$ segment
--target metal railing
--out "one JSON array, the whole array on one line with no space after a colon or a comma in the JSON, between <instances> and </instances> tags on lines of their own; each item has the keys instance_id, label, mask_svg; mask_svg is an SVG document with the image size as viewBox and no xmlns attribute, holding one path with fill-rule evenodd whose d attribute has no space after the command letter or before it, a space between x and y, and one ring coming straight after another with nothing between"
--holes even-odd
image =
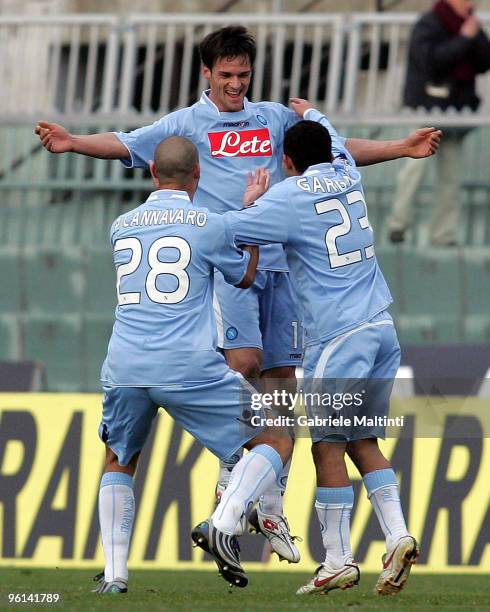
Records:
<instances>
[{"instance_id":1,"label":"metal railing","mask_svg":"<svg viewBox=\"0 0 490 612\"><path fill-rule=\"evenodd\" d=\"M408 35L417 15L412 13L308 14L253 15L249 14L133 15L123 17L112 15L79 15L39 17L0 17L0 77L3 86L0 96L0 122L10 124L31 122L42 116L80 125L95 125L116 121L122 125L140 125L150 122L176 108L193 103L206 85L200 71L197 44L208 32L225 24L237 23L245 25L256 35L257 57L250 94L251 100L266 99L286 102L288 97L297 95L308 98L327 112L334 121L345 124L396 125L440 120L447 124L490 124L490 74L480 76L478 86L483 102L478 114L446 113L442 118L435 114L415 115L400 108L405 71ZM490 13L481 13L480 18L486 29L490 28Z\"/></svg>"}]
</instances>

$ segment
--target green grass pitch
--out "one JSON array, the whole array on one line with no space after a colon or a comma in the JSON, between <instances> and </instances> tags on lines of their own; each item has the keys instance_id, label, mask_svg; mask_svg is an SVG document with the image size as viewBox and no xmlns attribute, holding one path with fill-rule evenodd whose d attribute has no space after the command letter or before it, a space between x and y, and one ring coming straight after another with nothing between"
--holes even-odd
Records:
<instances>
[{"instance_id":1,"label":"green grass pitch","mask_svg":"<svg viewBox=\"0 0 490 612\"><path fill-rule=\"evenodd\" d=\"M89 592L94 584L91 580L94 573L87 570L0 568L0 610L18 610L28 606L19 604L10 607L8 603L8 593L60 593L63 603L44 607L89 611L106 609L123 610L144 610L148 612L159 610L224 610L236 612L261 612L265 610L282 612L288 610L330 610L355 612L361 610L438 610L442 612L453 610L490 610L490 580L488 575L416 575L412 575L405 591L396 597L380 597L371 592L377 576L370 574L363 575L360 586L344 592L335 590L331 594L297 597L294 590L312 576L307 574L270 572L249 573L250 583L246 589L229 589L223 580L213 572L185 571L132 571L130 578L130 591L125 595L97 595ZM40 607L29 604L29 608Z\"/></svg>"}]
</instances>

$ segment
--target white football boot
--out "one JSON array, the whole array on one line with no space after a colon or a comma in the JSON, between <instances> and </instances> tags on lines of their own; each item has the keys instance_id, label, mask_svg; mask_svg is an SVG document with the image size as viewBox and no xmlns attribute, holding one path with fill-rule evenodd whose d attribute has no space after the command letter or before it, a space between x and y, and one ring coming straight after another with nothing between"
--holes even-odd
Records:
<instances>
[{"instance_id":1,"label":"white football boot","mask_svg":"<svg viewBox=\"0 0 490 612\"><path fill-rule=\"evenodd\" d=\"M399 539L390 550L385 553L382 558L383 568L375 587L375 592L381 595L394 595L398 593L402 590L408 579L410 573L411 567L415 562L420 553L416 540L412 536L408 535Z\"/></svg>"},{"instance_id":2,"label":"white football boot","mask_svg":"<svg viewBox=\"0 0 490 612\"><path fill-rule=\"evenodd\" d=\"M285 560L291 563L298 563L300 560L300 553L294 542L295 539L302 540L296 536L291 536L287 519L281 515L270 515L262 513L257 509L253 509L247 518L254 532L261 533L269 541L272 551L276 553L281 561Z\"/></svg>"},{"instance_id":3,"label":"white football boot","mask_svg":"<svg viewBox=\"0 0 490 612\"><path fill-rule=\"evenodd\" d=\"M344 590L352 587L358 584L360 579L360 572L356 563L353 560L351 564L346 564L342 567L333 569L323 564L318 567L313 578L308 583L297 590L296 594L300 595L320 593L325 594L334 589L340 589Z\"/></svg>"},{"instance_id":4,"label":"white football boot","mask_svg":"<svg viewBox=\"0 0 490 612\"><path fill-rule=\"evenodd\" d=\"M112 594L117 593L127 593L127 580L120 578L116 578L111 582L106 582L105 579L104 572L101 572L95 576L94 576L93 580L97 582L97 586L91 592L98 593L108 593Z\"/></svg>"}]
</instances>

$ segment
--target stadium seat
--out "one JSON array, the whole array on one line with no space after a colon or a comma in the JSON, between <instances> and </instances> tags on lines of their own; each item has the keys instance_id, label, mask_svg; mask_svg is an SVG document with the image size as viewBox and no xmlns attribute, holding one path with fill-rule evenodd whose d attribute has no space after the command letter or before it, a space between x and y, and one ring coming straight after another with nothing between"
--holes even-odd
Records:
<instances>
[{"instance_id":1,"label":"stadium seat","mask_svg":"<svg viewBox=\"0 0 490 612\"><path fill-rule=\"evenodd\" d=\"M128 203L123 203L121 197L121 193L117 190L115 193L111 192L80 193L81 202L80 203L79 228L78 243L82 245L95 246L102 248L110 248L110 231L112 224L119 215L123 212L132 208L140 204L139 195L136 191L133 195L135 197Z\"/></svg>"},{"instance_id":2,"label":"stadium seat","mask_svg":"<svg viewBox=\"0 0 490 612\"><path fill-rule=\"evenodd\" d=\"M389 195L391 195L391 188L374 184L365 189L366 201L369 221L373 229L375 238L375 245L379 245L385 243L386 227L386 221L388 217L390 204Z\"/></svg>"},{"instance_id":3,"label":"stadium seat","mask_svg":"<svg viewBox=\"0 0 490 612\"><path fill-rule=\"evenodd\" d=\"M114 322L114 315L106 316L88 315L84 317L83 369L84 374L83 389L90 392L97 392L101 390L100 377L100 369L107 352L107 348Z\"/></svg>"},{"instance_id":4,"label":"stadium seat","mask_svg":"<svg viewBox=\"0 0 490 612\"><path fill-rule=\"evenodd\" d=\"M85 249L87 253L86 258L87 263L85 312L100 315L113 316L117 300L115 283L116 277L110 247L102 248L98 247L90 249Z\"/></svg>"},{"instance_id":5,"label":"stadium seat","mask_svg":"<svg viewBox=\"0 0 490 612\"><path fill-rule=\"evenodd\" d=\"M75 201L77 198L73 198L62 203L63 208L60 213L62 219L60 225L60 233L59 244L62 246L80 245L80 227L81 207L79 203Z\"/></svg>"},{"instance_id":6,"label":"stadium seat","mask_svg":"<svg viewBox=\"0 0 490 612\"><path fill-rule=\"evenodd\" d=\"M25 229L28 216L28 211L20 202L18 206L13 205L14 195L8 191L8 206L3 206L1 210L0 235L1 244L4 246L18 247L26 243L26 234Z\"/></svg>"},{"instance_id":7,"label":"stadium seat","mask_svg":"<svg viewBox=\"0 0 490 612\"><path fill-rule=\"evenodd\" d=\"M440 315L451 318L462 317L462 268L459 250L451 248L431 248L422 249L402 248L402 272L403 290L401 296L402 300L400 307L403 314L415 316L428 315Z\"/></svg>"},{"instance_id":8,"label":"stadium seat","mask_svg":"<svg viewBox=\"0 0 490 612\"><path fill-rule=\"evenodd\" d=\"M82 194L83 201L80 213L80 229L79 238L80 244L90 246L96 245L109 247L109 237L112 220L108 222L106 215L107 202L110 198L109 196L105 197L97 193Z\"/></svg>"},{"instance_id":9,"label":"stadium seat","mask_svg":"<svg viewBox=\"0 0 490 612\"><path fill-rule=\"evenodd\" d=\"M399 339L401 346L408 345L454 344L460 342L462 334L460 321L457 317L431 316L413 316L401 315L395 318L395 322Z\"/></svg>"},{"instance_id":10,"label":"stadium seat","mask_svg":"<svg viewBox=\"0 0 490 612\"><path fill-rule=\"evenodd\" d=\"M0 317L0 360L15 360L19 359L21 353L20 338L20 326L18 317L13 314L2 314Z\"/></svg>"},{"instance_id":11,"label":"stadium seat","mask_svg":"<svg viewBox=\"0 0 490 612\"><path fill-rule=\"evenodd\" d=\"M463 250L464 273L464 313L467 315L482 315L489 312L490 286L490 248L467 248Z\"/></svg>"},{"instance_id":12,"label":"stadium seat","mask_svg":"<svg viewBox=\"0 0 490 612\"><path fill-rule=\"evenodd\" d=\"M462 208L462 220L461 225L463 230L464 238L463 244L476 247L490 246L490 184L486 183L477 183L469 182L464 185L464 205Z\"/></svg>"},{"instance_id":13,"label":"stadium seat","mask_svg":"<svg viewBox=\"0 0 490 612\"><path fill-rule=\"evenodd\" d=\"M29 208L24 206L25 212L25 218L22 224L22 233L19 244L25 245L28 251L37 248L51 248L52 245L58 245L62 234L63 217L62 216L63 207L59 205L40 205Z\"/></svg>"},{"instance_id":14,"label":"stadium seat","mask_svg":"<svg viewBox=\"0 0 490 612\"><path fill-rule=\"evenodd\" d=\"M465 318L463 322L463 330L464 342L470 344L486 344L490 343L490 314L483 314L481 315L471 315Z\"/></svg>"},{"instance_id":15,"label":"stadium seat","mask_svg":"<svg viewBox=\"0 0 490 612\"><path fill-rule=\"evenodd\" d=\"M2 296L0 300L0 312L7 312L18 313L22 308L22 279L23 279L19 249L16 247L13 246L9 247L0 247L0 277L2 285Z\"/></svg>"},{"instance_id":16,"label":"stadium seat","mask_svg":"<svg viewBox=\"0 0 490 612\"><path fill-rule=\"evenodd\" d=\"M23 317L25 344L25 351L24 358L40 362L45 366L46 372L47 387L49 391L82 391L82 321L80 316L55 314L50 315L28 314Z\"/></svg>"},{"instance_id":17,"label":"stadium seat","mask_svg":"<svg viewBox=\"0 0 490 612\"><path fill-rule=\"evenodd\" d=\"M83 254L80 248L72 246L63 248L43 247L39 248L28 246L25 251L23 258L25 269L25 279L27 306L28 312L47 313L60 312L64 313L81 312L85 289L85 271Z\"/></svg>"}]
</instances>

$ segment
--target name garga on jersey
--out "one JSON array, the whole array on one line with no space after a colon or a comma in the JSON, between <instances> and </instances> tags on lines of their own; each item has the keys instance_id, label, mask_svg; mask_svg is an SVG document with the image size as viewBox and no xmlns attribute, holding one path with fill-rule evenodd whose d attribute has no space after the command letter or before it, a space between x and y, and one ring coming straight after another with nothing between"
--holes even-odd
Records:
<instances>
[{"instance_id":1,"label":"name garga on jersey","mask_svg":"<svg viewBox=\"0 0 490 612\"><path fill-rule=\"evenodd\" d=\"M195 225L202 228L207 222L207 216L206 212L194 210L187 210L180 208L166 208L164 209L139 211L123 215L117 219L114 227L114 231L120 228L126 228L138 226L185 224Z\"/></svg>"},{"instance_id":2,"label":"name garga on jersey","mask_svg":"<svg viewBox=\"0 0 490 612\"><path fill-rule=\"evenodd\" d=\"M345 191L357 182L346 174L343 174L342 178L334 179L323 176L309 175L311 176L301 176L296 181L297 186L304 191L314 193L340 193Z\"/></svg>"}]
</instances>

